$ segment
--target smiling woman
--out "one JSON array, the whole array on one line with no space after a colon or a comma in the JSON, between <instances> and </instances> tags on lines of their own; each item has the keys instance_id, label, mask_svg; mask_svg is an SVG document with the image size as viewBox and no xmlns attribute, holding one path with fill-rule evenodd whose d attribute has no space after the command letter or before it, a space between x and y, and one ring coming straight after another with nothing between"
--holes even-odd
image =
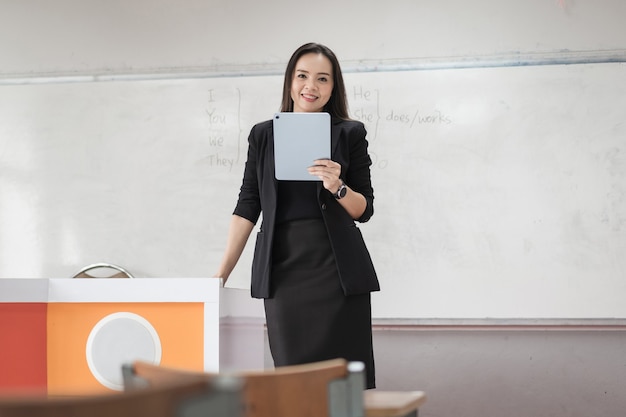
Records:
<instances>
[{"instance_id":1,"label":"smiling woman","mask_svg":"<svg viewBox=\"0 0 626 417\"><path fill-rule=\"evenodd\" d=\"M263 221L256 240L251 283L253 297L264 299L270 349L276 366L293 365L337 358L366 363L367 388L375 388L374 363L372 343L370 292L379 290L379 285L369 252L355 223L368 221L373 213L373 192L370 175L371 162L364 124L348 119L345 88L339 63L334 53L323 45L311 43L299 47L290 58L284 77L282 112L328 112L331 117L331 158L310 161L309 173L320 181L284 181L275 179L274 136L272 120L256 124L250 133L248 155L238 201L231 221L223 259L215 276L227 280L239 258L255 224L262 212Z\"/></svg>"}]
</instances>

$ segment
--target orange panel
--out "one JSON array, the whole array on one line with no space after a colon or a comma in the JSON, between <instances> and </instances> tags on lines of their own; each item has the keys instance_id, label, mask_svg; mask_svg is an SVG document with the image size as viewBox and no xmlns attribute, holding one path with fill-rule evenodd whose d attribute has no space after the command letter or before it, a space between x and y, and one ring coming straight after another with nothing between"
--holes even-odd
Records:
<instances>
[{"instance_id":1,"label":"orange panel","mask_svg":"<svg viewBox=\"0 0 626 417\"><path fill-rule=\"evenodd\" d=\"M104 318L114 313L125 312L133 313L148 321L158 335L162 349L161 364L200 370L204 368L204 303L49 303L48 308L48 391L50 395L85 394L111 390L99 382L90 370L87 359L87 342L93 328Z\"/></svg>"},{"instance_id":2,"label":"orange panel","mask_svg":"<svg viewBox=\"0 0 626 417\"><path fill-rule=\"evenodd\" d=\"M46 387L46 303L0 303L0 389L41 389Z\"/></svg>"}]
</instances>

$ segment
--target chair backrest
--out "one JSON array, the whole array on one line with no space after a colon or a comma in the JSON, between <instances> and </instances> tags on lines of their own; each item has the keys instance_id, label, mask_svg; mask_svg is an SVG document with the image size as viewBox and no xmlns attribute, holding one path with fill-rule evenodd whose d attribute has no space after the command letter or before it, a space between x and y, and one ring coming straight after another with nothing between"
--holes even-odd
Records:
<instances>
[{"instance_id":1,"label":"chair backrest","mask_svg":"<svg viewBox=\"0 0 626 417\"><path fill-rule=\"evenodd\" d=\"M97 263L86 266L76 273L73 277L74 278L134 278L132 274L120 266L108 263ZM90 271L97 271L101 274L95 275L88 273ZM115 271L112 273L110 272Z\"/></svg>"},{"instance_id":2,"label":"chair backrest","mask_svg":"<svg viewBox=\"0 0 626 417\"><path fill-rule=\"evenodd\" d=\"M198 380L187 382L165 384L157 387L111 394L101 394L89 396L61 397L47 398L43 396L15 396L11 398L0 398L0 417L170 417L197 417L201 416L222 417L241 417L243 408L241 386L231 377L227 382L223 380Z\"/></svg>"},{"instance_id":3,"label":"chair backrest","mask_svg":"<svg viewBox=\"0 0 626 417\"><path fill-rule=\"evenodd\" d=\"M239 371L231 374L243 380L244 413L245 417L363 417L364 365L359 362L348 362L342 359L335 359L308 364L280 367L271 370ZM218 374L188 371L141 362L135 362L124 371L124 381L125 387L141 386L146 384L156 387L169 381L196 380L204 378L213 378Z\"/></svg>"}]
</instances>

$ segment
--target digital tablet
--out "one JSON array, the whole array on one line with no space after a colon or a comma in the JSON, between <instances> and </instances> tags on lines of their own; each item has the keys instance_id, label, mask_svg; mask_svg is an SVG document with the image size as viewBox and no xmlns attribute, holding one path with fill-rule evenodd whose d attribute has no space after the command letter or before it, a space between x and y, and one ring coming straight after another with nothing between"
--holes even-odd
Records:
<instances>
[{"instance_id":1,"label":"digital tablet","mask_svg":"<svg viewBox=\"0 0 626 417\"><path fill-rule=\"evenodd\" d=\"M320 112L310 113L288 112L275 113L273 120L275 167L275 177L279 180L304 181L319 181L319 178L308 173L307 168L313 165L313 161L317 159L329 159L331 154L331 119L328 113Z\"/></svg>"}]
</instances>

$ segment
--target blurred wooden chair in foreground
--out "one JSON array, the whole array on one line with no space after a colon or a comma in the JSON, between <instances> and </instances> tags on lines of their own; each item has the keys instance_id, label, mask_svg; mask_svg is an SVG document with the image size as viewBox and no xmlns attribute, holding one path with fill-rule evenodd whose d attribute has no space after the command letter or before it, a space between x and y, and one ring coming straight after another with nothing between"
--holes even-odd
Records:
<instances>
[{"instance_id":1,"label":"blurred wooden chair in foreground","mask_svg":"<svg viewBox=\"0 0 626 417\"><path fill-rule=\"evenodd\" d=\"M241 378L243 383L244 417L363 417L363 391L364 387L363 364L359 362L349 363L341 359L337 359L310 364L281 367L271 370L235 372L234 375ZM180 370L150 364L143 362L135 362L123 370L125 387L144 386L157 387L169 381L179 381L186 380L195 381L205 378L213 378L215 374Z\"/></svg>"},{"instance_id":2,"label":"blurred wooden chair in foreground","mask_svg":"<svg viewBox=\"0 0 626 417\"><path fill-rule=\"evenodd\" d=\"M0 395L0 417L201 417L242 417L242 402L241 381L229 376L211 379L174 382L140 390L126 392L85 396L53 397L26 395L15 395L10 398Z\"/></svg>"},{"instance_id":3,"label":"blurred wooden chair in foreground","mask_svg":"<svg viewBox=\"0 0 626 417\"><path fill-rule=\"evenodd\" d=\"M233 372L236 377L241 378L243 385L244 417L386 417L417 416L418 407L426 400L423 392L388 392L372 390L364 392L365 383L363 363L357 362L348 362L342 359L335 359L308 364L280 367L270 370L246 371ZM130 389L137 387L157 387L170 381L195 381L214 378L216 374L182 370L138 361L123 367L124 386Z\"/></svg>"}]
</instances>

